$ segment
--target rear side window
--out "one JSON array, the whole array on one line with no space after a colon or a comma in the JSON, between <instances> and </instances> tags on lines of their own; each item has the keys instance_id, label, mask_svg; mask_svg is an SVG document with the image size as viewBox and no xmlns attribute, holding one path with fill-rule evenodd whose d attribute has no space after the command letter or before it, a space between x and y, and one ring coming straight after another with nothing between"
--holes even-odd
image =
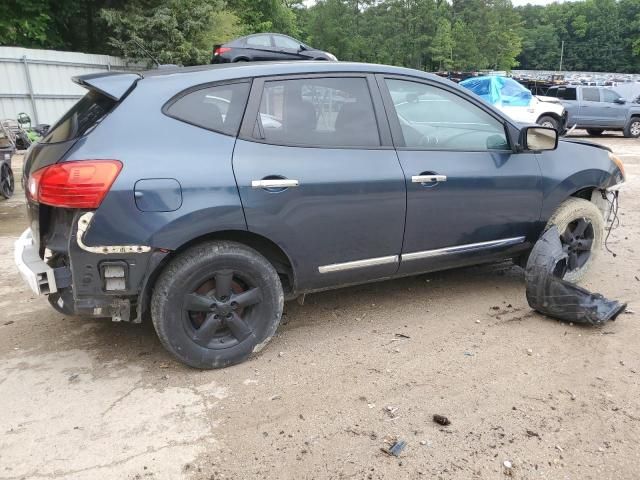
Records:
<instances>
[{"instance_id":1,"label":"rear side window","mask_svg":"<svg viewBox=\"0 0 640 480\"><path fill-rule=\"evenodd\" d=\"M213 86L192 91L180 97L168 106L165 111L167 115L177 119L200 127L229 135L236 135L241 121L248 95L250 84L247 82Z\"/></svg>"},{"instance_id":2,"label":"rear side window","mask_svg":"<svg viewBox=\"0 0 640 480\"><path fill-rule=\"evenodd\" d=\"M590 101L599 102L600 100L599 90L596 88L583 88L582 92L584 101Z\"/></svg>"},{"instance_id":3,"label":"rear side window","mask_svg":"<svg viewBox=\"0 0 640 480\"><path fill-rule=\"evenodd\" d=\"M372 102L366 78L315 78L265 82L258 116L256 120L253 136L269 143L284 145L297 145L339 147L374 147L380 145L379 133Z\"/></svg>"},{"instance_id":4,"label":"rear side window","mask_svg":"<svg viewBox=\"0 0 640 480\"><path fill-rule=\"evenodd\" d=\"M268 35L257 35L246 38L246 45L252 47L271 47L271 37Z\"/></svg>"},{"instance_id":5,"label":"rear side window","mask_svg":"<svg viewBox=\"0 0 640 480\"><path fill-rule=\"evenodd\" d=\"M43 138L42 143L56 143L74 139L86 134L89 130L100 122L115 105L115 101L95 91L91 90L74 105L49 131L47 135Z\"/></svg>"}]
</instances>

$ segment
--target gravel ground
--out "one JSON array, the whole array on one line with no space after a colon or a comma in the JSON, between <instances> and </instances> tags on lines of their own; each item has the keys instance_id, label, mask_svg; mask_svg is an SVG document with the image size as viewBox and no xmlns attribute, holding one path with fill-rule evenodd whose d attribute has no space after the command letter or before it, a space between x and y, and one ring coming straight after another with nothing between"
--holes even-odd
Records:
<instances>
[{"instance_id":1,"label":"gravel ground","mask_svg":"<svg viewBox=\"0 0 640 480\"><path fill-rule=\"evenodd\" d=\"M44 298L35 298L20 280L13 264L13 242L26 225L22 193L0 204L0 479L221 479L418 478L441 479L637 479L640 468L640 313L633 313L640 305L640 141L609 135L597 140L612 147L626 162L628 182L621 196L621 227L612 232L609 244L617 256L602 254L586 287L629 303L630 312L599 329L564 324L533 313L525 303L523 271L509 263L462 269L310 295L303 307L292 301L285 306L285 324L264 352L244 364L220 371L199 372L178 364L162 349L150 324L134 325L65 317L51 310ZM380 450L398 437L408 444L397 459ZM452 423L444 427L431 421L434 414L445 414Z\"/></svg>"}]
</instances>

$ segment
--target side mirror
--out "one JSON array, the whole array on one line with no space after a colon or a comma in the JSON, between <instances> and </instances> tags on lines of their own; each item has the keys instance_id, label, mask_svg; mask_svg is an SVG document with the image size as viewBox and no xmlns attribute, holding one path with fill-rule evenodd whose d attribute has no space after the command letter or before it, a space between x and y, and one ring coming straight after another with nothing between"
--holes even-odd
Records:
<instances>
[{"instance_id":1,"label":"side mirror","mask_svg":"<svg viewBox=\"0 0 640 480\"><path fill-rule=\"evenodd\" d=\"M532 151L539 151L554 150L557 148L558 140L558 132L553 128L537 126L532 126L530 127L526 127L521 130L521 139L520 143L525 150Z\"/></svg>"},{"instance_id":2,"label":"side mirror","mask_svg":"<svg viewBox=\"0 0 640 480\"><path fill-rule=\"evenodd\" d=\"M304 51L306 50L306 46L302 44L299 45L299 50L297 51Z\"/></svg>"},{"instance_id":3,"label":"side mirror","mask_svg":"<svg viewBox=\"0 0 640 480\"><path fill-rule=\"evenodd\" d=\"M618 98L614 100L614 103L620 104L624 104L627 102L622 98Z\"/></svg>"}]
</instances>

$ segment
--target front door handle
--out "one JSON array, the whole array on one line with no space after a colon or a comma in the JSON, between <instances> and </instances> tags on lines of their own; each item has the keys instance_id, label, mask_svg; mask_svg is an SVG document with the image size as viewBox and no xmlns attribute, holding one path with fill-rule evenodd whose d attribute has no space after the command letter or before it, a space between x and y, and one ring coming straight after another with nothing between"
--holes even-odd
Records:
<instances>
[{"instance_id":1,"label":"front door handle","mask_svg":"<svg viewBox=\"0 0 640 480\"><path fill-rule=\"evenodd\" d=\"M299 186L299 181L292 179L272 179L252 180L251 184L252 188L264 188L268 189L281 188L286 188L295 187Z\"/></svg>"},{"instance_id":2,"label":"front door handle","mask_svg":"<svg viewBox=\"0 0 640 480\"><path fill-rule=\"evenodd\" d=\"M412 183L434 183L443 182L447 181L447 176L441 175L425 174L427 175L420 175L412 176Z\"/></svg>"}]
</instances>

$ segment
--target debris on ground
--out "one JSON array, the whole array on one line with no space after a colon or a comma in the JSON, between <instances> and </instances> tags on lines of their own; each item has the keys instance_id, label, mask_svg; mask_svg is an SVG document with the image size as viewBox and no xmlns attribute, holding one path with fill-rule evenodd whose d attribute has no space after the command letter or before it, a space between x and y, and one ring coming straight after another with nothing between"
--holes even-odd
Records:
<instances>
[{"instance_id":1,"label":"debris on ground","mask_svg":"<svg viewBox=\"0 0 640 480\"><path fill-rule=\"evenodd\" d=\"M396 418L397 417L397 413L399 409L399 407L395 406L387 406L382 409L392 418Z\"/></svg>"},{"instance_id":2,"label":"debris on ground","mask_svg":"<svg viewBox=\"0 0 640 480\"><path fill-rule=\"evenodd\" d=\"M445 416L444 415L434 414L433 417L433 421L441 425L446 426L451 424L450 420Z\"/></svg>"},{"instance_id":3,"label":"debris on ground","mask_svg":"<svg viewBox=\"0 0 640 480\"><path fill-rule=\"evenodd\" d=\"M410 336L402 333L395 333L395 337L408 339L411 338Z\"/></svg>"},{"instance_id":4,"label":"debris on ground","mask_svg":"<svg viewBox=\"0 0 640 480\"><path fill-rule=\"evenodd\" d=\"M540 438L539 432L538 434L537 432L530 430L526 430L526 433L528 437L535 437Z\"/></svg>"},{"instance_id":5,"label":"debris on ground","mask_svg":"<svg viewBox=\"0 0 640 480\"><path fill-rule=\"evenodd\" d=\"M513 465L511 461L507 460L506 459L503 463L503 464L505 471L504 473L509 476L511 476L512 472Z\"/></svg>"},{"instance_id":6,"label":"debris on ground","mask_svg":"<svg viewBox=\"0 0 640 480\"><path fill-rule=\"evenodd\" d=\"M398 440L392 444L390 448L382 447L381 450L386 454L398 457L404 449L406 446L406 442L403 440Z\"/></svg>"},{"instance_id":7,"label":"debris on ground","mask_svg":"<svg viewBox=\"0 0 640 480\"><path fill-rule=\"evenodd\" d=\"M610 320L614 320L626 308L626 304L614 300L610 300L599 294L594 293L563 280L568 267L568 254L563 250L557 226L553 226L537 241L532 250L527 263L525 276L527 301L533 309L545 315L562 320L594 325L601 325Z\"/></svg>"}]
</instances>

